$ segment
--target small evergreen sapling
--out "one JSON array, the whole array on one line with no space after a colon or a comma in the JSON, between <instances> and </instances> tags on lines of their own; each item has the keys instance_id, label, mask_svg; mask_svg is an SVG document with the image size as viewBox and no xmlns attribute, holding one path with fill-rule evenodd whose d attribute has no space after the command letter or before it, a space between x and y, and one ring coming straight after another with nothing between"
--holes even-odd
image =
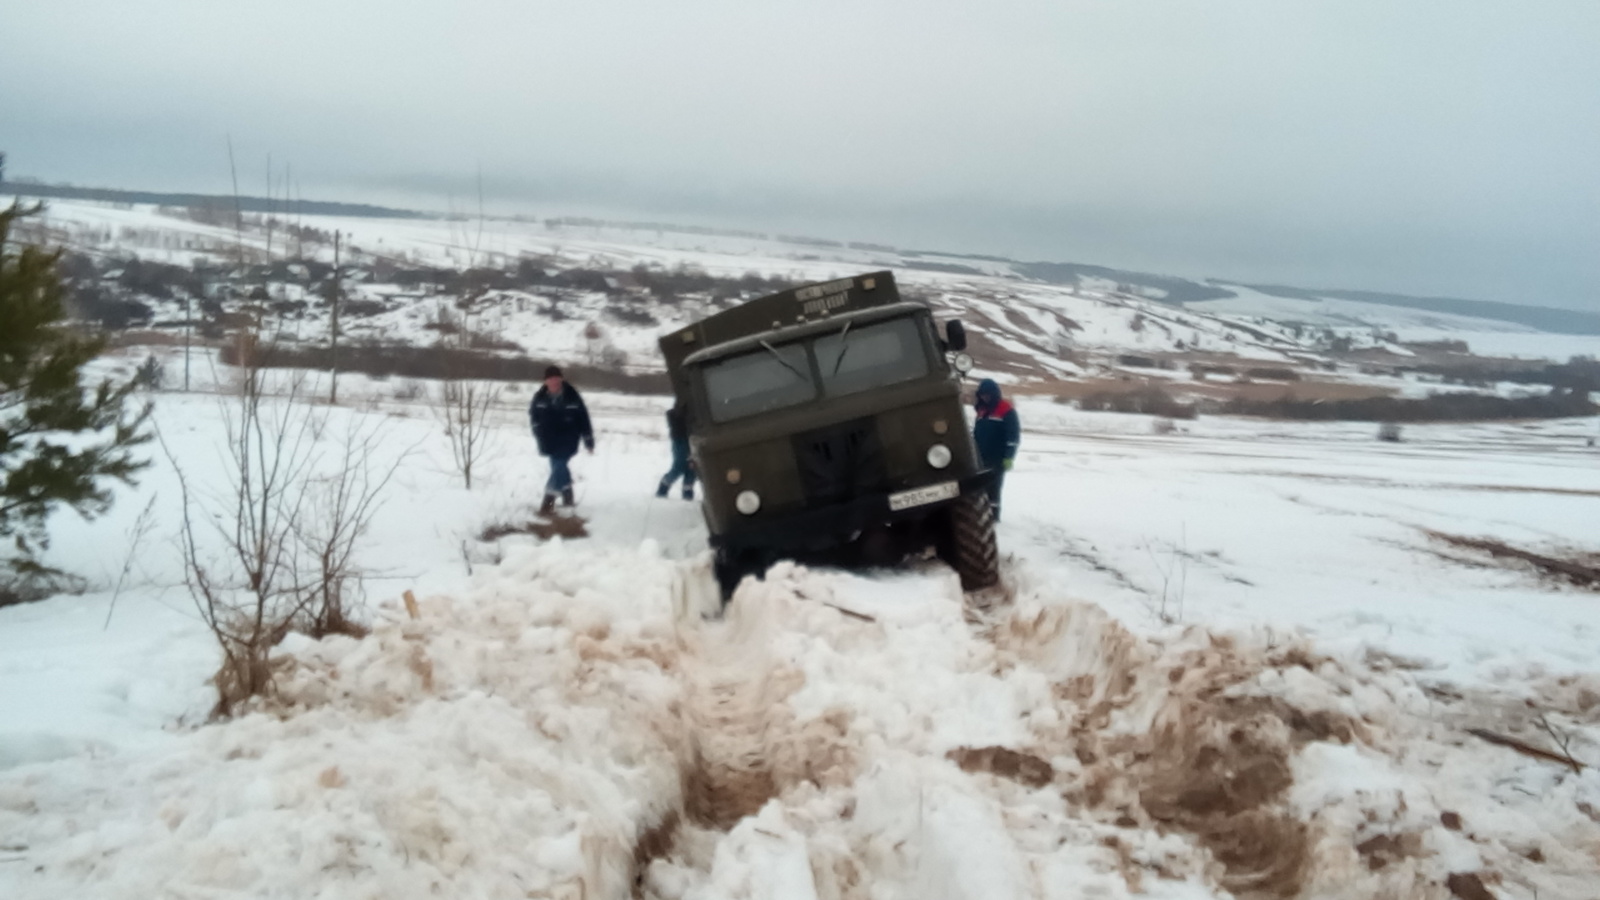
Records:
<instances>
[{"instance_id":1,"label":"small evergreen sapling","mask_svg":"<svg viewBox=\"0 0 1600 900\"><path fill-rule=\"evenodd\" d=\"M21 218L39 210L14 204L0 211L0 538L13 546L0 557L0 582L49 573L37 563L37 551L48 547L47 517L62 504L89 518L107 511L112 501L108 480L128 482L148 461L135 458L134 449L149 439L145 426L150 406L129 404L134 382L116 385L105 379L92 389L85 389L82 370L103 348L103 340L78 332L65 323L64 287L56 267L61 253L12 240L12 229ZM0 604L7 593L0 584Z\"/></svg>"}]
</instances>

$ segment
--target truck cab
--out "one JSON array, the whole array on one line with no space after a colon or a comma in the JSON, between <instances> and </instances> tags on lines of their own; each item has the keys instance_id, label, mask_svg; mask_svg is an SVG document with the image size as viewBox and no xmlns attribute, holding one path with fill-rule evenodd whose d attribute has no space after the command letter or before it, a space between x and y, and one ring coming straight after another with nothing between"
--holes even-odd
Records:
<instances>
[{"instance_id":1,"label":"truck cab","mask_svg":"<svg viewBox=\"0 0 1600 900\"><path fill-rule=\"evenodd\" d=\"M703 480L703 509L724 590L779 559L890 564L931 547L956 568L968 590L988 586L999 578L992 517L986 491L991 475L980 467L961 401L961 377L970 366L960 322L950 322L942 336L927 305L900 298L892 273L885 271L814 284L755 299L664 336L660 342L677 398L685 404L692 457Z\"/></svg>"}]
</instances>

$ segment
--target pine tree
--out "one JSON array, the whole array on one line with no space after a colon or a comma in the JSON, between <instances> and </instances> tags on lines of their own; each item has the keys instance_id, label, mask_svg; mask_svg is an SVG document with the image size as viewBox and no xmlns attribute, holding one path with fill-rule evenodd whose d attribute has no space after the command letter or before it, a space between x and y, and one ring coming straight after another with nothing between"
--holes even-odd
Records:
<instances>
[{"instance_id":1,"label":"pine tree","mask_svg":"<svg viewBox=\"0 0 1600 900\"><path fill-rule=\"evenodd\" d=\"M0 562L11 574L47 571L37 564L36 553L48 546L47 517L62 504L91 519L111 507L110 480L132 483L132 476L148 463L135 458L133 450L150 439L145 427L150 406L134 407L128 401L136 383L116 385L105 379L92 389L84 388L82 368L102 351L103 339L78 332L65 323L64 286L56 268L61 253L11 239L17 221L40 210L15 204L0 211L0 539L11 541L16 550Z\"/></svg>"}]
</instances>

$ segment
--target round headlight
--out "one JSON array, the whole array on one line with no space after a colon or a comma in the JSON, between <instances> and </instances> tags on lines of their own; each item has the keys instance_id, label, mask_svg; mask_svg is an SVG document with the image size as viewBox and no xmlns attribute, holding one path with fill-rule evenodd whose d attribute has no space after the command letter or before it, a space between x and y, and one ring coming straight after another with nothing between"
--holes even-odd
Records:
<instances>
[{"instance_id":1,"label":"round headlight","mask_svg":"<svg viewBox=\"0 0 1600 900\"><path fill-rule=\"evenodd\" d=\"M742 475L739 469L735 468L731 468L726 471L726 479L729 484L737 485L741 481Z\"/></svg>"},{"instance_id":2,"label":"round headlight","mask_svg":"<svg viewBox=\"0 0 1600 900\"><path fill-rule=\"evenodd\" d=\"M752 515L760 509L761 501L759 495L750 489L741 492L736 496L735 505L738 511L745 515Z\"/></svg>"},{"instance_id":3,"label":"round headlight","mask_svg":"<svg viewBox=\"0 0 1600 900\"><path fill-rule=\"evenodd\" d=\"M952 365L958 372L964 375L973 369L973 361L970 355L963 352L954 354L952 358Z\"/></svg>"},{"instance_id":4,"label":"round headlight","mask_svg":"<svg viewBox=\"0 0 1600 900\"><path fill-rule=\"evenodd\" d=\"M926 458L929 465L937 469L943 469L950 465L952 458L952 452L945 444L939 443L931 446L926 453Z\"/></svg>"},{"instance_id":5,"label":"round headlight","mask_svg":"<svg viewBox=\"0 0 1600 900\"><path fill-rule=\"evenodd\" d=\"M932 424L932 430L937 434L944 435L948 430L948 422L944 419L937 419Z\"/></svg>"}]
</instances>

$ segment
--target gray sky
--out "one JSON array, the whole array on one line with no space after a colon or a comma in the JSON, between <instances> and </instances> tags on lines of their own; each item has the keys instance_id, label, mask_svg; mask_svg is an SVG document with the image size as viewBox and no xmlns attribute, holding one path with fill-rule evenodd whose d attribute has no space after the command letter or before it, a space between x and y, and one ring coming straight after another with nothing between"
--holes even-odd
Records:
<instances>
[{"instance_id":1,"label":"gray sky","mask_svg":"<svg viewBox=\"0 0 1600 900\"><path fill-rule=\"evenodd\" d=\"M266 159L291 164L304 196L443 208L472 206L480 166L491 211L649 218L1236 279L1463 296L1600 310L1600 3L1457 0L1157 0L922 2L709 0L549 3L478 0L293 2L0 0L0 150L10 151L9 173L92 185L228 192L226 137L232 135L245 193L265 192Z\"/></svg>"}]
</instances>

